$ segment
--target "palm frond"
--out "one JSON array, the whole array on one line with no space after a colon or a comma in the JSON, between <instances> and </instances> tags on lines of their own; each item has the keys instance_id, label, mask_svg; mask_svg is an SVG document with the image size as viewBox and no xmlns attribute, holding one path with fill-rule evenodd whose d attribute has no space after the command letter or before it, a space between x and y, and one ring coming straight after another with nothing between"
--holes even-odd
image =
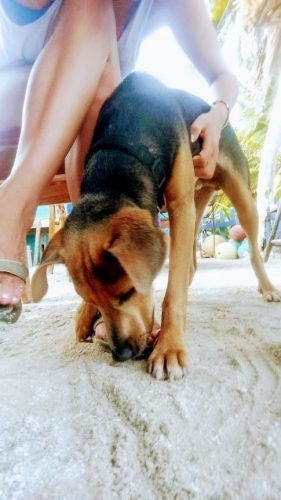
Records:
<instances>
[{"instance_id":1,"label":"palm frond","mask_svg":"<svg viewBox=\"0 0 281 500\"><path fill-rule=\"evenodd\" d=\"M220 23L223 17L228 6L229 2L228 0L212 0L211 3L210 7L211 11L211 17L214 24L216 26Z\"/></svg>"},{"instance_id":2,"label":"palm frond","mask_svg":"<svg viewBox=\"0 0 281 500\"><path fill-rule=\"evenodd\" d=\"M245 16L249 28L254 28L262 26L280 26L281 18L281 4L280 0L244 0Z\"/></svg>"}]
</instances>

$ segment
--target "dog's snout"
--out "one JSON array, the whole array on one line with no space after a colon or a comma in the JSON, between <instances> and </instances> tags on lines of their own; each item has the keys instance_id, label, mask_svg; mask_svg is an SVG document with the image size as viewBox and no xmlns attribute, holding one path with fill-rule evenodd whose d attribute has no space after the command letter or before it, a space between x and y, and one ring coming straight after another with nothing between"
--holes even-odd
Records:
<instances>
[{"instance_id":1,"label":"dog's snout","mask_svg":"<svg viewBox=\"0 0 281 500\"><path fill-rule=\"evenodd\" d=\"M124 343L116 348L112 353L114 360L123 362L130 359L136 355L136 349L128 342L124 342Z\"/></svg>"}]
</instances>

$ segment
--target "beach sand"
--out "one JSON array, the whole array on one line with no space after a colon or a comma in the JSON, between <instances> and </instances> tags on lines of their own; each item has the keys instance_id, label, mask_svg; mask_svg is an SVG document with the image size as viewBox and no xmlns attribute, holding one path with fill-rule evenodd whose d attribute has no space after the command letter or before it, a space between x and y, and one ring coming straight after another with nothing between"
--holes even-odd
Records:
<instances>
[{"instance_id":1,"label":"beach sand","mask_svg":"<svg viewBox=\"0 0 281 500\"><path fill-rule=\"evenodd\" d=\"M145 361L114 362L111 356L98 341L76 344L74 332L75 311L80 301L67 277L64 266L56 266L53 275L49 275L49 291L41 303L25 305L22 316L16 325L0 325L0 359L0 500L25 499L107 500L116 499L132 500L141 499L281 499L281 303L264 303L257 290L256 280L248 260L224 261L200 259L198 271L189 293L187 343L189 354L189 368L186 377L178 382L156 381L146 373ZM266 266L273 283L281 289L281 258L273 255ZM167 265L155 281L155 298L159 317L167 276Z\"/></svg>"}]
</instances>

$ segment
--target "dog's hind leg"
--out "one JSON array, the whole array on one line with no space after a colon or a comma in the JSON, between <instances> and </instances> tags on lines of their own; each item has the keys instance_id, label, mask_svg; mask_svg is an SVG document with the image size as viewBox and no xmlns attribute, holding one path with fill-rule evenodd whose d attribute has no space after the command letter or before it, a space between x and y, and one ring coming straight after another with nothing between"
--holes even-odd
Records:
<instances>
[{"instance_id":1,"label":"dog's hind leg","mask_svg":"<svg viewBox=\"0 0 281 500\"><path fill-rule=\"evenodd\" d=\"M231 167L226 170L224 170L220 178L221 187L232 202L238 214L239 220L247 235L250 251L251 263L258 280L258 290L263 296L266 301L270 302L272 301L277 302L281 301L281 295L280 291L276 289L268 278L261 255L258 248L258 215L256 207L249 188L240 173Z\"/></svg>"},{"instance_id":2,"label":"dog's hind leg","mask_svg":"<svg viewBox=\"0 0 281 500\"><path fill-rule=\"evenodd\" d=\"M197 240L200 228L200 224L205 208L214 195L215 191L212 187L205 185L199 189L195 189L195 198L194 196L195 202L196 216L195 229L195 233L193 249L193 260L191 264L190 272L189 277L189 284L191 284L195 273L197 269L197 259L196 255L197 245Z\"/></svg>"},{"instance_id":3,"label":"dog's hind leg","mask_svg":"<svg viewBox=\"0 0 281 500\"><path fill-rule=\"evenodd\" d=\"M183 376L186 363L186 350L183 336L186 324L187 293L189 272L192 259L195 225L194 186L195 181L193 165L187 137L183 138L173 165L171 177L168 182L165 191L165 197L169 214L171 243L170 244L170 258L168 284L162 308L162 322L159 337L155 347L148 360L148 371L158 379L168 378L177 379Z\"/></svg>"}]
</instances>

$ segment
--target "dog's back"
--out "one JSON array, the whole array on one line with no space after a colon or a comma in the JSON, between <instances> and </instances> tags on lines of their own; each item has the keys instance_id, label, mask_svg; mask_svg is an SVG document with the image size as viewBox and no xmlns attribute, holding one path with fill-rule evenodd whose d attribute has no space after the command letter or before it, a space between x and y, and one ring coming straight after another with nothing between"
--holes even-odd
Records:
<instances>
[{"instance_id":1,"label":"dog's back","mask_svg":"<svg viewBox=\"0 0 281 500\"><path fill-rule=\"evenodd\" d=\"M215 174L216 175L220 169L227 167L228 168L234 168L239 171L243 178L249 183L249 171L247 159L241 148L235 132L229 123L222 131L219 147L219 157L218 162L220 167ZM189 129L194 121L200 114L208 112L210 110L211 106L199 97L191 94L182 90L172 89L170 91L180 107L186 127ZM194 151L191 152L194 156Z\"/></svg>"},{"instance_id":2,"label":"dog's back","mask_svg":"<svg viewBox=\"0 0 281 500\"><path fill-rule=\"evenodd\" d=\"M144 354L153 326L152 282L163 263L165 255L164 233L154 224L159 188L163 189L170 221L171 237L168 285L162 307L162 321L160 334L148 361L148 372L158 379L167 377L172 380L183 377L186 362L186 350L183 336L186 322L186 301L188 285L196 268L196 245L194 241L204 209L217 187L221 187L234 205L248 238L252 264L258 280L258 289L267 301L281 301L281 295L268 278L257 245L258 217L248 184L247 162L231 126L226 126L221 137L219 158L213 181L195 189L196 182L192 160L188 146L190 126L196 117L209 109L209 105L200 99L184 92L168 89L152 77L142 74L132 74L118 88L103 106L86 163L86 169L82 187L82 197L69 216L64 227L58 231L46 249L41 266L33 276L33 293L39 301L46 291L46 266L55 262L65 262L76 288L84 301L77 318L76 331L78 340L85 340L92 332L97 310L101 313L105 322L110 347L114 358L121 361ZM165 167L164 185L158 183L160 178L156 173Z\"/></svg>"},{"instance_id":3,"label":"dog's back","mask_svg":"<svg viewBox=\"0 0 281 500\"><path fill-rule=\"evenodd\" d=\"M144 73L134 72L126 78L106 102L101 110L86 163L86 169L89 160L92 156L92 149L99 141L113 138L118 141L124 139L128 145L142 145L158 158L165 169L166 179L170 177L172 165L184 133L189 141L189 131L192 124L199 115L210 111L210 105L200 98L182 90L168 88L158 80L152 76ZM220 165L225 165L225 156L229 159L229 163L236 168L247 182L249 178L248 171L248 164L245 156L242 151L233 128L229 124L222 132L220 144L220 155L224 161L219 161ZM201 138L191 145L192 156L199 154L201 147Z\"/></svg>"}]
</instances>

